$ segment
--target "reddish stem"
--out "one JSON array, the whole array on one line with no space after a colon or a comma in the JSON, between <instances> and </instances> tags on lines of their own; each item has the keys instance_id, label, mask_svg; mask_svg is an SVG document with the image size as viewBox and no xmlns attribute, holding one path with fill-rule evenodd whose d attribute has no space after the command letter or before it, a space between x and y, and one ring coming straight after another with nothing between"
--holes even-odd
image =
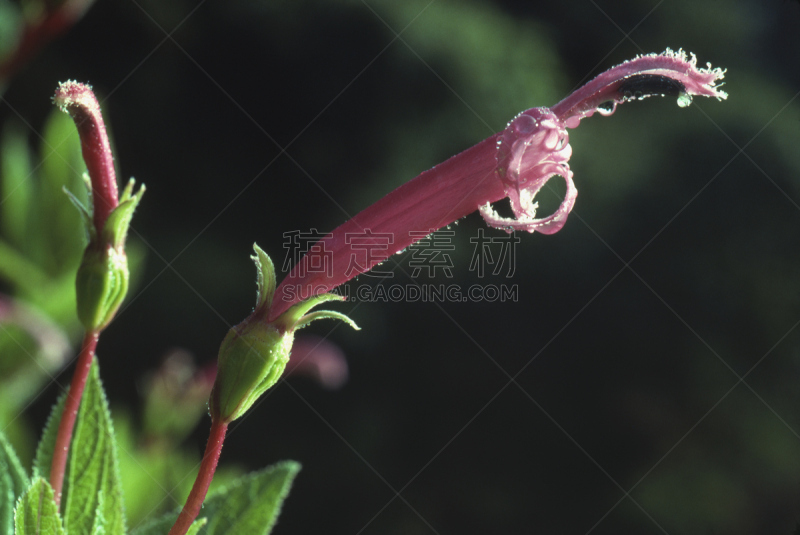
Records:
<instances>
[{"instance_id":1,"label":"reddish stem","mask_svg":"<svg viewBox=\"0 0 800 535\"><path fill-rule=\"evenodd\" d=\"M69 448L80 403L94 357L96 348L99 338L99 332L87 332L84 338L76 367L66 399L56 438L50 474L50 483L54 490L56 505L60 505L64 477Z\"/></svg>"},{"instance_id":2,"label":"reddish stem","mask_svg":"<svg viewBox=\"0 0 800 535\"><path fill-rule=\"evenodd\" d=\"M228 424L214 420L211 426L209 437L198 475L184 506L168 535L185 535L191 525L199 514L215 472L221 452Z\"/></svg>"}]
</instances>

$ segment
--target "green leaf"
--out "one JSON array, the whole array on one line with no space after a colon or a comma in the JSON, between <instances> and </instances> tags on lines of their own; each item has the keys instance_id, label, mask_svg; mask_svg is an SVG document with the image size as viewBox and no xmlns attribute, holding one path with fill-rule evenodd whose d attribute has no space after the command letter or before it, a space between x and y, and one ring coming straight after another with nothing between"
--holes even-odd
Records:
<instances>
[{"instance_id":1,"label":"green leaf","mask_svg":"<svg viewBox=\"0 0 800 535\"><path fill-rule=\"evenodd\" d=\"M33 191L32 168L29 148L25 137L18 125L14 124L4 129L2 141L0 145L0 202L4 206L0 213L0 233L15 247L23 249L25 245L30 207Z\"/></svg>"},{"instance_id":2,"label":"green leaf","mask_svg":"<svg viewBox=\"0 0 800 535\"><path fill-rule=\"evenodd\" d=\"M14 508L17 500L29 486L28 478L13 448L6 439L4 433L0 432L0 534L13 534L14 522Z\"/></svg>"},{"instance_id":3,"label":"green leaf","mask_svg":"<svg viewBox=\"0 0 800 535\"><path fill-rule=\"evenodd\" d=\"M10 245L0 238L0 278L7 279L10 283L23 292L33 293L45 289L49 289L50 281L48 276L18 250ZM52 292L48 292L48 297L52 299Z\"/></svg>"},{"instance_id":4,"label":"green leaf","mask_svg":"<svg viewBox=\"0 0 800 535\"><path fill-rule=\"evenodd\" d=\"M285 461L258 472L247 475L228 486L214 493L205 501L203 513L209 520L208 526L203 535L220 535L232 533L245 533L255 535L266 535L270 532L278 517L281 507L300 468L299 462Z\"/></svg>"},{"instance_id":5,"label":"green leaf","mask_svg":"<svg viewBox=\"0 0 800 535\"><path fill-rule=\"evenodd\" d=\"M0 533L7 535L12 535L14 532L14 506L16 502L12 488L13 484L10 476L6 473L7 467L3 462L0 462Z\"/></svg>"},{"instance_id":6,"label":"green leaf","mask_svg":"<svg viewBox=\"0 0 800 535\"><path fill-rule=\"evenodd\" d=\"M102 490L98 492L97 499L97 505L94 516L94 521L91 532L91 535L105 535L105 520L103 512L104 508L104 499Z\"/></svg>"},{"instance_id":7,"label":"green leaf","mask_svg":"<svg viewBox=\"0 0 800 535\"><path fill-rule=\"evenodd\" d=\"M171 513L153 521L149 522L133 530L130 535L163 535L167 533L173 525L177 517L177 513ZM187 535L197 535L200 531L208 522L207 518L203 517L194 521L187 531Z\"/></svg>"},{"instance_id":8,"label":"green leaf","mask_svg":"<svg viewBox=\"0 0 800 535\"><path fill-rule=\"evenodd\" d=\"M195 521L189 528L186 535L197 535L201 528L207 524L207 518L203 517Z\"/></svg>"},{"instance_id":9,"label":"green leaf","mask_svg":"<svg viewBox=\"0 0 800 535\"><path fill-rule=\"evenodd\" d=\"M197 532L203 535L226 535L231 534L268 535L277 520L281 507L300 468L300 464L293 461L284 461L262 470L247 475L235 481L228 486L211 493L204 502L202 511L205 518L195 522L189 532L201 521L208 519L206 528ZM131 531L131 535L164 535L174 523L180 509Z\"/></svg>"},{"instance_id":10,"label":"green leaf","mask_svg":"<svg viewBox=\"0 0 800 535\"><path fill-rule=\"evenodd\" d=\"M18 45L18 41L23 27L22 15L18 6L7 0L0 0L0 57L3 61L7 61L7 55L12 53ZM7 80L0 79L0 95L4 91Z\"/></svg>"},{"instance_id":11,"label":"green leaf","mask_svg":"<svg viewBox=\"0 0 800 535\"><path fill-rule=\"evenodd\" d=\"M74 428L63 492L63 506L64 526L68 532L78 534L95 533L98 525L104 527L104 532L115 535L122 535L125 531L124 508L114 432L106 398L99 377L99 367L95 358L89 375Z\"/></svg>"},{"instance_id":12,"label":"green leaf","mask_svg":"<svg viewBox=\"0 0 800 535\"><path fill-rule=\"evenodd\" d=\"M85 246L85 233L82 219L63 192L64 188L69 189L83 205L87 204L87 194L82 177L85 167L82 157L79 138L71 118L54 109L45 126L41 150L41 160L39 190L36 196L37 205L33 215L37 218L29 223L42 234L43 243L37 247L35 259L52 275L57 275L74 270L79 263ZM40 216L47 213L46 219Z\"/></svg>"},{"instance_id":13,"label":"green leaf","mask_svg":"<svg viewBox=\"0 0 800 535\"><path fill-rule=\"evenodd\" d=\"M14 486L15 494L15 498L19 496L29 485L28 477L19 460L13 448L6 438L4 434L0 431L0 463L5 463L5 472L11 479Z\"/></svg>"},{"instance_id":14,"label":"green leaf","mask_svg":"<svg viewBox=\"0 0 800 535\"><path fill-rule=\"evenodd\" d=\"M15 513L15 519L16 535L64 535L65 531L58 513L58 508L54 500L54 491L46 480L38 477L32 484L19 501Z\"/></svg>"},{"instance_id":15,"label":"green leaf","mask_svg":"<svg viewBox=\"0 0 800 535\"><path fill-rule=\"evenodd\" d=\"M49 478L60 419L63 412L66 398L65 392L59 398L55 405L52 408L39 443L37 447L36 455L34 459L32 471L32 479L41 478Z\"/></svg>"}]
</instances>

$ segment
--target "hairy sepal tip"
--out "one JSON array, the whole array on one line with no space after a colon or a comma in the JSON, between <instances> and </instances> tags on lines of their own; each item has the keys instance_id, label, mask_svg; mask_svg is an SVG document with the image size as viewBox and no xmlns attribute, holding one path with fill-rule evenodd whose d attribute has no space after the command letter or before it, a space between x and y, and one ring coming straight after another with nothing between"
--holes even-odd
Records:
<instances>
[{"instance_id":1,"label":"hairy sepal tip","mask_svg":"<svg viewBox=\"0 0 800 535\"><path fill-rule=\"evenodd\" d=\"M84 107L94 109L99 109L97 101L93 93L92 86L72 80L64 82L60 82L52 99L53 103L63 112L68 113L72 107Z\"/></svg>"}]
</instances>

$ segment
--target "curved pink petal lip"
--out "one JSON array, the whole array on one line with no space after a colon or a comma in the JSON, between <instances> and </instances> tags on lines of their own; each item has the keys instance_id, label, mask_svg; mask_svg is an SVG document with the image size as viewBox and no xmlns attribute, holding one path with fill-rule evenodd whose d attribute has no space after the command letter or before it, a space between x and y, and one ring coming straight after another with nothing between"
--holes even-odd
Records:
<instances>
[{"instance_id":1,"label":"curved pink petal lip","mask_svg":"<svg viewBox=\"0 0 800 535\"><path fill-rule=\"evenodd\" d=\"M311 249L279 284L267 320L273 321L291 306L309 297L330 291L358 275L369 270L428 234L453 222L478 209L490 225L510 231L516 229L552 234L562 228L575 202L577 193L568 164L569 155L566 129L578 126L580 120L597 112L601 104L611 101L615 106L628 100L621 90L632 76L641 75L663 76L680 84L682 95L728 98L716 83L724 77L724 70L711 68L698 68L696 56L668 49L664 53L642 55L605 71L551 108L533 108L517 116L503 132L494 135L418 176L390 193L334 230L318 242L318 250ZM533 130L512 132L511 143L530 151L528 165L518 167L513 181L502 175L504 158L498 158L499 147L505 148L503 138L519 117L533 116L535 124ZM548 217L535 219L533 196L551 177L561 175L567 183L567 193L560 207ZM356 270L348 270L352 256L360 253L348 242L347 235L366 231L391 235L394 240L387 246L369 236L364 239L379 249ZM516 219L501 218L491 207L491 203L510 196ZM536 142L543 129L550 129L561 137L567 146L561 147ZM308 268L324 259L319 250L327 251L332 270L311 272ZM614 112L600 109L604 116Z\"/></svg>"},{"instance_id":2,"label":"curved pink petal lip","mask_svg":"<svg viewBox=\"0 0 800 535\"><path fill-rule=\"evenodd\" d=\"M721 100L727 98L727 93L719 89L717 82L723 78L725 70L712 68L709 63L706 68L698 68L696 56L692 54L688 55L680 49L676 52L668 49L662 54L646 54L625 62L602 73L550 109L570 128L577 126L577 121L569 119L590 117L603 102L613 101L619 103L624 102L623 96L619 93L619 88L629 76L644 74L663 76L682 83L688 95L714 97Z\"/></svg>"}]
</instances>

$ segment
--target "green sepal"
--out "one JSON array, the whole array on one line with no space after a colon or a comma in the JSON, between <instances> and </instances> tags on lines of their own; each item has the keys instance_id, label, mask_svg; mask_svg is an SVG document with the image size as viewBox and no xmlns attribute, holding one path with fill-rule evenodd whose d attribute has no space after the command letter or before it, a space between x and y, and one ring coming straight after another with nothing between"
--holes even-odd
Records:
<instances>
[{"instance_id":1,"label":"green sepal","mask_svg":"<svg viewBox=\"0 0 800 535\"><path fill-rule=\"evenodd\" d=\"M255 402L262 395L280 379L290 357L295 331L318 319L340 319L359 331L355 322L342 313L331 311L319 311L307 314L313 307L328 301L343 300L342 296L330 293L315 296L293 306L269 324L266 320L276 287L274 267L270 258L261 248L254 244L255 255L251 257L256 264L258 275L258 290L257 305L252 315L240 324L230 329L220 347L218 358L218 369L210 400L210 413L214 421L230 423L243 415Z\"/></svg>"},{"instance_id":2,"label":"green sepal","mask_svg":"<svg viewBox=\"0 0 800 535\"><path fill-rule=\"evenodd\" d=\"M350 318L344 314L339 312L326 310L317 311L304 315L296 325L295 329L303 328L313 321L320 319L338 319L348 324L355 330L360 330L360 327Z\"/></svg>"},{"instance_id":3,"label":"green sepal","mask_svg":"<svg viewBox=\"0 0 800 535\"><path fill-rule=\"evenodd\" d=\"M96 332L103 329L110 323L126 296L129 284L129 273L125 251L113 247L97 248L90 245L85 251L82 263L78 270L76 278L76 296L78 317L86 330Z\"/></svg>"},{"instance_id":4,"label":"green sepal","mask_svg":"<svg viewBox=\"0 0 800 535\"><path fill-rule=\"evenodd\" d=\"M361 330L354 321L344 314L333 311L319 311L307 313L314 307L322 303L332 301L341 301L345 298L336 294L328 293L312 297L295 305L290 308L275 320L275 325L281 325L288 329L296 330L305 327L311 322L318 319L338 319L343 321L356 330Z\"/></svg>"},{"instance_id":5,"label":"green sepal","mask_svg":"<svg viewBox=\"0 0 800 535\"><path fill-rule=\"evenodd\" d=\"M128 182L119 200L119 204L110 214L104 225L102 233L102 243L121 250L124 246L132 217L145 191L145 186L142 184L137 192L133 194L133 188L136 182L132 177Z\"/></svg>"},{"instance_id":6,"label":"green sepal","mask_svg":"<svg viewBox=\"0 0 800 535\"><path fill-rule=\"evenodd\" d=\"M65 531L58 513L58 508L54 499L54 491L48 482L42 478L37 478L30 486L18 502L15 512L15 535L64 535Z\"/></svg>"},{"instance_id":7,"label":"green sepal","mask_svg":"<svg viewBox=\"0 0 800 535\"><path fill-rule=\"evenodd\" d=\"M127 295L129 284L129 272L127 258L125 251L125 242L133 214L145 191L145 186L141 185L137 193L133 193L135 181L130 179L120 198L120 203L110 214L103 227L102 235L97 240L90 224L90 244L86 249L76 277L76 293L78 316L84 327L90 331L100 331L109 324ZM90 212L79 207L84 217Z\"/></svg>"},{"instance_id":8,"label":"green sepal","mask_svg":"<svg viewBox=\"0 0 800 535\"><path fill-rule=\"evenodd\" d=\"M217 376L211 393L210 410L213 418L218 421L230 422L242 416L264 392L276 383L282 374L289 359L294 337L293 329L287 331L259 321L257 317L252 316L229 331L222 343L219 351Z\"/></svg>"},{"instance_id":9,"label":"green sepal","mask_svg":"<svg viewBox=\"0 0 800 535\"><path fill-rule=\"evenodd\" d=\"M17 500L26 490L29 486L29 480L13 448L6 438L4 433L0 431L0 534L12 534L14 530L14 511Z\"/></svg>"},{"instance_id":10,"label":"green sepal","mask_svg":"<svg viewBox=\"0 0 800 535\"><path fill-rule=\"evenodd\" d=\"M89 242L93 242L95 240L96 232L93 222L91 208L84 205L77 196L70 191L64 185L63 190L68 198L77 209L82 219L86 233Z\"/></svg>"},{"instance_id":11,"label":"green sepal","mask_svg":"<svg viewBox=\"0 0 800 535\"><path fill-rule=\"evenodd\" d=\"M312 308L322 303L332 301L343 301L344 297L343 296L331 293L327 293L314 296L291 307L284 315L289 314L294 315L298 317L303 315Z\"/></svg>"},{"instance_id":12,"label":"green sepal","mask_svg":"<svg viewBox=\"0 0 800 535\"><path fill-rule=\"evenodd\" d=\"M332 301L343 301L344 297L336 294L326 293L309 298L291 307L274 321L276 324L284 326L286 328L293 329L297 328L297 325L303 322L303 317L314 307L322 303Z\"/></svg>"},{"instance_id":13,"label":"green sepal","mask_svg":"<svg viewBox=\"0 0 800 535\"><path fill-rule=\"evenodd\" d=\"M257 299L256 310L263 309L267 310L271 307L276 287L276 278L274 266L270 258L258 245L254 243L253 247L256 254L250 258L256 263L257 273Z\"/></svg>"},{"instance_id":14,"label":"green sepal","mask_svg":"<svg viewBox=\"0 0 800 535\"><path fill-rule=\"evenodd\" d=\"M219 350L217 375L211 395L210 406L212 418L217 421L230 422L239 418L270 388L280 379L289 360L296 330L307 325L312 321L326 318L343 320L358 331L356 323L343 314L332 311L321 311L305 314L312 307L323 302L343 299L335 294L324 294L307 300L291 308L272 323L265 323L258 312L230 330L223 341Z\"/></svg>"}]
</instances>

